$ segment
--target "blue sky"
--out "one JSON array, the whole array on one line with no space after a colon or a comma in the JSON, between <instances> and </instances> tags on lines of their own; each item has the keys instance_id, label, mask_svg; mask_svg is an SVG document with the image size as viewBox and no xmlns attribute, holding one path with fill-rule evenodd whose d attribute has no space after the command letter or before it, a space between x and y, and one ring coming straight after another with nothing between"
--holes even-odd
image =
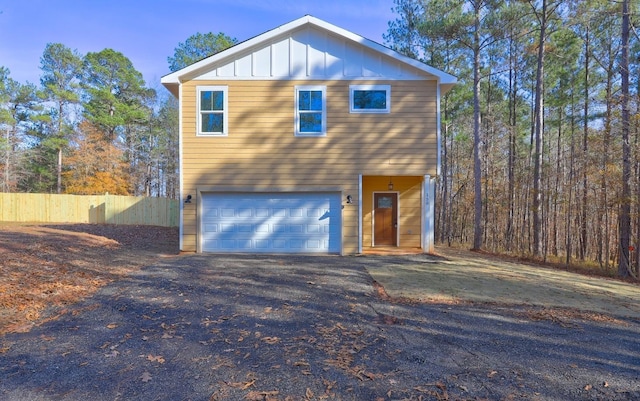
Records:
<instances>
[{"instance_id":1,"label":"blue sky","mask_svg":"<svg viewBox=\"0 0 640 401\"><path fill-rule=\"evenodd\" d=\"M61 43L84 54L111 48L124 54L144 76L148 86L159 87L160 77L169 73L167 60L178 44L197 32L221 32L242 41L308 14L383 44L382 36L387 30L389 21L395 19L392 9L394 0L142 0L0 0L0 65L10 69L12 78L22 83L28 82L39 83L41 55L47 43Z\"/></svg>"}]
</instances>

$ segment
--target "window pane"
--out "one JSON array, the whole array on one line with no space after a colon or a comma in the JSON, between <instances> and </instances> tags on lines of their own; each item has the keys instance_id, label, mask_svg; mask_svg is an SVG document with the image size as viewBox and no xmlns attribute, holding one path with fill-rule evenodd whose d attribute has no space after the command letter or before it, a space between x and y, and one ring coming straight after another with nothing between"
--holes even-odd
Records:
<instances>
[{"instance_id":1,"label":"window pane","mask_svg":"<svg viewBox=\"0 0 640 401\"><path fill-rule=\"evenodd\" d=\"M392 208L393 200L391 197L384 197L384 196L378 198L378 203L377 207L380 208Z\"/></svg>"},{"instance_id":2,"label":"window pane","mask_svg":"<svg viewBox=\"0 0 640 401\"><path fill-rule=\"evenodd\" d=\"M220 91L201 91L201 110L206 111L222 111L224 102L224 92Z\"/></svg>"},{"instance_id":3,"label":"window pane","mask_svg":"<svg viewBox=\"0 0 640 401\"><path fill-rule=\"evenodd\" d=\"M202 123L201 132L215 132L219 133L223 132L223 113L207 113L202 115Z\"/></svg>"},{"instance_id":4,"label":"window pane","mask_svg":"<svg viewBox=\"0 0 640 401\"><path fill-rule=\"evenodd\" d=\"M357 110L368 109L384 110L387 108L386 95L386 90L354 90L353 97L353 108Z\"/></svg>"},{"instance_id":5,"label":"window pane","mask_svg":"<svg viewBox=\"0 0 640 401\"><path fill-rule=\"evenodd\" d=\"M299 91L299 95L298 104L299 110L307 111L309 110L318 111L322 111L322 91Z\"/></svg>"},{"instance_id":6,"label":"window pane","mask_svg":"<svg viewBox=\"0 0 640 401\"><path fill-rule=\"evenodd\" d=\"M299 91L299 95L298 104L299 110L310 110L310 92L308 91Z\"/></svg>"},{"instance_id":7,"label":"window pane","mask_svg":"<svg viewBox=\"0 0 640 401\"><path fill-rule=\"evenodd\" d=\"M300 132L322 132L322 113L304 113L300 115L300 126L299 128Z\"/></svg>"},{"instance_id":8,"label":"window pane","mask_svg":"<svg viewBox=\"0 0 640 401\"><path fill-rule=\"evenodd\" d=\"M320 91L311 91L310 108L310 110L319 111L323 110L322 109L322 92Z\"/></svg>"}]
</instances>

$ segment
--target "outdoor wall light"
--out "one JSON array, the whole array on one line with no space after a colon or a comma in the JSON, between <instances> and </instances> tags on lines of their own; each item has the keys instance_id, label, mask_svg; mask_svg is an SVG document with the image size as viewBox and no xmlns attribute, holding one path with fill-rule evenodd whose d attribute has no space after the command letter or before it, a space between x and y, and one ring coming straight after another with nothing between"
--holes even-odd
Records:
<instances>
[{"instance_id":1,"label":"outdoor wall light","mask_svg":"<svg viewBox=\"0 0 640 401\"><path fill-rule=\"evenodd\" d=\"M390 176L389 185L388 183L388 188L389 190L393 190L394 186L392 182L392 180Z\"/></svg>"},{"instance_id":2,"label":"outdoor wall light","mask_svg":"<svg viewBox=\"0 0 640 401\"><path fill-rule=\"evenodd\" d=\"M346 199L346 203L349 204L353 203L352 202L352 197L351 195L347 195Z\"/></svg>"},{"instance_id":3,"label":"outdoor wall light","mask_svg":"<svg viewBox=\"0 0 640 401\"><path fill-rule=\"evenodd\" d=\"M187 203L191 203L192 195L188 194L190 195L187 195L187 196L184 203L186 204Z\"/></svg>"}]
</instances>

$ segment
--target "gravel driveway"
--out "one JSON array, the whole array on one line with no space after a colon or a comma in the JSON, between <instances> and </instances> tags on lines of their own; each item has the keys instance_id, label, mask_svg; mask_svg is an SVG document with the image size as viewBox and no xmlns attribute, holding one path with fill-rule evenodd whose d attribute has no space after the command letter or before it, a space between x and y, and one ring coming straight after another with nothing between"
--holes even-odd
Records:
<instances>
[{"instance_id":1,"label":"gravel driveway","mask_svg":"<svg viewBox=\"0 0 640 401\"><path fill-rule=\"evenodd\" d=\"M440 400L640 400L640 321L632 318L613 318L602 321L545 315L545 310L484 304L440 304L394 303L379 295L365 266L384 261L384 257L216 256L191 255L164 259L124 280L116 281L61 316L24 334L12 334L0 339L0 400L10 400Z\"/></svg>"}]
</instances>

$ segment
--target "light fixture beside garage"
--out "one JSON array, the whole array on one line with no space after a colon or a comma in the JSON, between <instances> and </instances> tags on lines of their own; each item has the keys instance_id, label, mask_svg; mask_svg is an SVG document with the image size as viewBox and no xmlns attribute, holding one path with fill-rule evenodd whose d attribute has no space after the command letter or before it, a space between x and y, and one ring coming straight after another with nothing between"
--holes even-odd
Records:
<instances>
[{"instance_id":1,"label":"light fixture beside garage","mask_svg":"<svg viewBox=\"0 0 640 401\"><path fill-rule=\"evenodd\" d=\"M390 176L388 187L389 190L393 190L394 186L392 182L392 178Z\"/></svg>"},{"instance_id":2,"label":"light fixture beside garage","mask_svg":"<svg viewBox=\"0 0 640 401\"><path fill-rule=\"evenodd\" d=\"M352 202L352 197L351 195L347 195L346 199L346 203L349 204L353 203Z\"/></svg>"},{"instance_id":3,"label":"light fixture beside garage","mask_svg":"<svg viewBox=\"0 0 640 401\"><path fill-rule=\"evenodd\" d=\"M185 204L190 203L191 203L192 195L189 194L189 196L188 194L184 202Z\"/></svg>"}]
</instances>

